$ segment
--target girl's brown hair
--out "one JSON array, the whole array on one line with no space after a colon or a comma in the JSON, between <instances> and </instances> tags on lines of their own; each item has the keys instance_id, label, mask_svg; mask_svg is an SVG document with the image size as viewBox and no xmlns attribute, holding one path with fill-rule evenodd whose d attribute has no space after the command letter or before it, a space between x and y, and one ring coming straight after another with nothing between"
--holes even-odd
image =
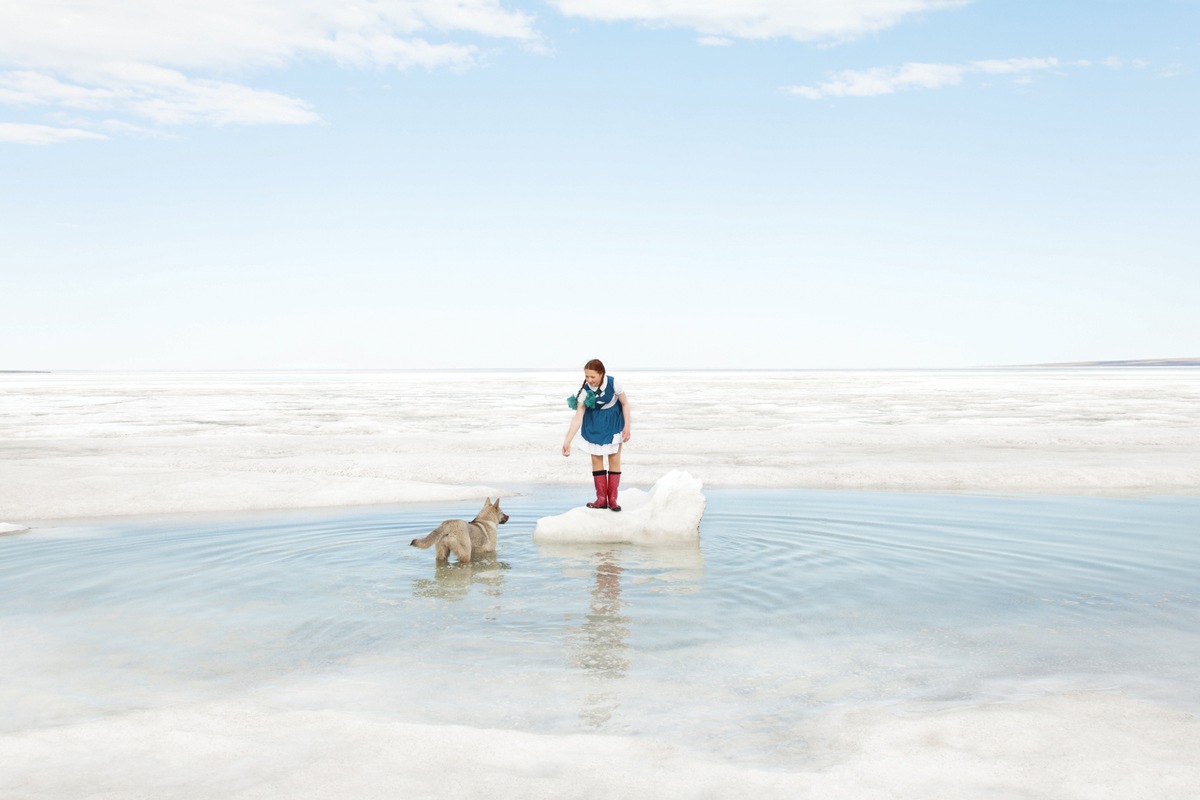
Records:
<instances>
[{"instance_id":1,"label":"girl's brown hair","mask_svg":"<svg viewBox=\"0 0 1200 800\"><path fill-rule=\"evenodd\" d=\"M600 373L601 386L603 382L606 375L606 371L603 363L598 359L590 359L584 366L584 371L591 370ZM577 400L583 395L587 384L585 379L576 395Z\"/></svg>"}]
</instances>

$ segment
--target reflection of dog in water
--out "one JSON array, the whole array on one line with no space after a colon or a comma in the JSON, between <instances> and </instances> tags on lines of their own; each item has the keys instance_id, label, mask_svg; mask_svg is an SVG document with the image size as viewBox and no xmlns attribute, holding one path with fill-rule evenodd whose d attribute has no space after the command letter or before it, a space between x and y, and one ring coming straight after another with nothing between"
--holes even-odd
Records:
<instances>
[{"instance_id":1,"label":"reflection of dog in water","mask_svg":"<svg viewBox=\"0 0 1200 800\"><path fill-rule=\"evenodd\" d=\"M436 558L439 562L447 560L452 551L460 562L470 562L473 553L496 552L498 525L506 523L509 517L500 510L499 497L493 504L488 497L483 507L475 519L469 522L460 519L446 520L422 539L413 539L410 544L423 550L436 545Z\"/></svg>"},{"instance_id":2,"label":"reflection of dog in water","mask_svg":"<svg viewBox=\"0 0 1200 800\"><path fill-rule=\"evenodd\" d=\"M412 586L414 596L450 601L459 601L468 597L473 589L491 597L500 597L503 593L503 583L506 571L510 569L509 565L496 559L495 554L476 554L472 561L467 563L455 563L448 561L436 562L433 578L414 579Z\"/></svg>"}]
</instances>

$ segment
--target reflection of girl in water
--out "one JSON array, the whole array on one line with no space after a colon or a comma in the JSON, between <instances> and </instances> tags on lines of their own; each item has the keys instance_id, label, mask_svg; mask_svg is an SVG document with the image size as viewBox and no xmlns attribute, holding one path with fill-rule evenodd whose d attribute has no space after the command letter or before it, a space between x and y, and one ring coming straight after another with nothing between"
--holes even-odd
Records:
<instances>
[{"instance_id":1,"label":"reflection of girl in water","mask_svg":"<svg viewBox=\"0 0 1200 800\"><path fill-rule=\"evenodd\" d=\"M622 569L619 565L602 561L596 568L590 613L584 626L585 647L586 653L584 667L604 677L622 677L629 668L629 661L626 655L629 618L619 615L622 608L620 577Z\"/></svg>"},{"instance_id":2,"label":"reflection of girl in water","mask_svg":"<svg viewBox=\"0 0 1200 800\"><path fill-rule=\"evenodd\" d=\"M610 561L614 553L603 553L596 567L589 610L582 626L575 631L578 648L571 662L597 679L619 679L626 675L630 667L628 655L629 618L619 614L624 605L621 595L620 576L624 568ZM602 726L608 721L619 704L616 694L610 689L597 685L589 693L580 712L581 720L593 727Z\"/></svg>"},{"instance_id":3,"label":"reflection of girl in water","mask_svg":"<svg viewBox=\"0 0 1200 800\"><path fill-rule=\"evenodd\" d=\"M629 662L626 656L629 618L619 615L624 604L621 598L620 576L623 570L621 566L610 562L611 553L605 553L596 568L589 611L579 631L582 641L576 664L600 677L622 677L629 668Z\"/></svg>"}]
</instances>

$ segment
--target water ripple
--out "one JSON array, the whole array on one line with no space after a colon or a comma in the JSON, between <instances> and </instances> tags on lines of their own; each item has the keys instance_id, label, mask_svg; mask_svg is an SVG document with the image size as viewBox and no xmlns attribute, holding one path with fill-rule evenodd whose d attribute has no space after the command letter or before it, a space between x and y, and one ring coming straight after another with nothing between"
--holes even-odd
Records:
<instances>
[{"instance_id":1,"label":"water ripple","mask_svg":"<svg viewBox=\"0 0 1200 800\"><path fill-rule=\"evenodd\" d=\"M711 490L699 546L666 548L534 544L533 521L577 502L576 492L537 487L504 503L513 520L500 531L500 551L470 564L435 565L431 553L407 546L443 519L471 512L445 505L150 520L47 528L0 540L0 636L11 645L0 651L0 668L10 677L0 692L8 727L20 727L287 682L307 697L336 688L340 703L406 718L542 730L670 731L721 751L790 753L789 722L832 704L987 697L1001 686L1065 679L1085 686L1117 684L1200 706L1194 665L1200 662L1200 557L1194 543L1200 512L1198 499L1015 498L830 492ZM447 671L488 690L450 711L437 698ZM690 730L674 709L692 708Z\"/></svg>"}]
</instances>

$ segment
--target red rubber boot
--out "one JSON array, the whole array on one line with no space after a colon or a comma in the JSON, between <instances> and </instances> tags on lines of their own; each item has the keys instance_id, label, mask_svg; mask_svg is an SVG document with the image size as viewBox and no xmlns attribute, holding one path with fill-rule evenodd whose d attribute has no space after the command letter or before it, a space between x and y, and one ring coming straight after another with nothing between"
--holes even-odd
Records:
<instances>
[{"instance_id":1,"label":"red rubber boot","mask_svg":"<svg viewBox=\"0 0 1200 800\"><path fill-rule=\"evenodd\" d=\"M609 509L615 512L619 512L622 510L617 501L621 473L618 471L615 472L611 471L608 473L607 488L607 505Z\"/></svg>"},{"instance_id":2,"label":"red rubber boot","mask_svg":"<svg viewBox=\"0 0 1200 800\"><path fill-rule=\"evenodd\" d=\"M595 501L586 504L587 508L604 509L609 507L607 497L609 489L609 483L608 472L604 470L600 470L592 472L595 487L597 495Z\"/></svg>"}]
</instances>

